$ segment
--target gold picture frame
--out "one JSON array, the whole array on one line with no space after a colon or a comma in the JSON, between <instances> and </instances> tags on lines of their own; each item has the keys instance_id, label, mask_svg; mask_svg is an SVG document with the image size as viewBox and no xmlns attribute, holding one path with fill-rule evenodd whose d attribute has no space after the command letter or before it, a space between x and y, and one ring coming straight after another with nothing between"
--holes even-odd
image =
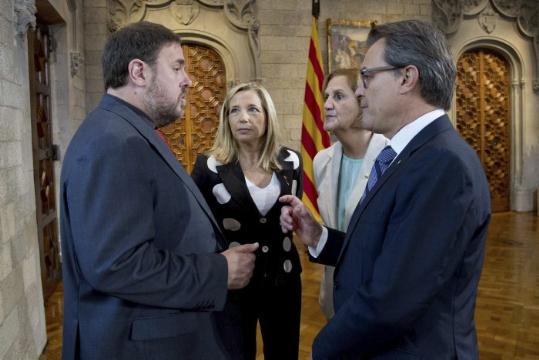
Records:
<instances>
[{"instance_id":1,"label":"gold picture frame","mask_svg":"<svg viewBox=\"0 0 539 360\"><path fill-rule=\"evenodd\" d=\"M328 69L330 73L334 70L340 68L360 68L366 49L366 42L367 36L371 28L377 24L377 21L367 20L347 20L341 19L339 20L327 19L327 29Z\"/></svg>"}]
</instances>

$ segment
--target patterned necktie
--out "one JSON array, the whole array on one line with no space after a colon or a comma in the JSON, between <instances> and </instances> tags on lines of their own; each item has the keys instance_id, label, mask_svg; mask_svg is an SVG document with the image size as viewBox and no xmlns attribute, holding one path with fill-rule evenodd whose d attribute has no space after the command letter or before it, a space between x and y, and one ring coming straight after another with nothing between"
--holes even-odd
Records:
<instances>
[{"instance_id":1,"label":"patterned necktie","mask_svg":"<svg viewBox=\"0 0 539 360\"><path fill-rule=\"evenodd\" d=\"M360 200L360 204L370 191L375 185L378 180L383 174L387 169L396 156L396 152L390 146L386 146L380 153L376 159L372 169L367 183L366 188Z\"/></svg>"}]
</instances>

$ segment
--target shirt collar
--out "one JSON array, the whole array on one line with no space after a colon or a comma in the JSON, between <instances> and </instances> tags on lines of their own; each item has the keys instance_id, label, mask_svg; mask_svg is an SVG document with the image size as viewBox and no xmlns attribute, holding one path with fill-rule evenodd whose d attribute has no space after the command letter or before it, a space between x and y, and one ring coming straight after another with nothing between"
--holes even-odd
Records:
<instances>
[{"instance_id":1,"label":"shirt collar","mask_svg":"<svg viewBox=\"0 0 539 360\"><path fill-rule=\"evenodd\" d=\"M445 111L441 109L436 109L421 116L415 120L411 122L399 130L389 141L388 145L390 145L397 154L398 156L408 144L418 133L435 120L445 114Z\"/></svg>"}]
</instances>

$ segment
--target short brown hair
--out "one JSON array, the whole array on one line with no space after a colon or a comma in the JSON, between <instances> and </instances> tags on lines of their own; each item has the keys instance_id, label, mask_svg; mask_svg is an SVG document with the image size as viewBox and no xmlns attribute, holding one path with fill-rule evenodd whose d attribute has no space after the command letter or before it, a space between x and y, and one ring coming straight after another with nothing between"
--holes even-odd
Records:
<instances>
[{"instance_id":1,"label":"short brown hair","mask_svg":"<svg viewBox=\"0 0 539 360\"><path fill-rule=\"evenodd\" d=\"M153 66L162 47L168 44L176 43L180 43L179 36L167 28L161 25L143 21L130 24L111 35L106 44L103 53L102 62L105 90L112 88L118 88L127 85L128 67L129 63L134 59L139 59Z\"/></svg>"}]
</instances>

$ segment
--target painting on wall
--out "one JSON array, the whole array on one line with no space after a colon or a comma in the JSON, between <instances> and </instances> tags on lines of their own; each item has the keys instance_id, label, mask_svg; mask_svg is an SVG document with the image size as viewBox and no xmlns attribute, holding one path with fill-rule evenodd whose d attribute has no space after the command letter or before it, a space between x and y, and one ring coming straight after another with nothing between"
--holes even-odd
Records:
<instances>
[{"instance_id":1,"label":"painting on wall","mask_svg":"<svg viewBox=\"0 0 539 360\"><path fill-rule=\"evenodd\" d=\"M327 19L328 39L328 66L329 72L339 68L360 68L366 49L366 42L367 36L371 28L376 25L376 21L364 20L339 20Z\"/></svg>"}]
</instances>

